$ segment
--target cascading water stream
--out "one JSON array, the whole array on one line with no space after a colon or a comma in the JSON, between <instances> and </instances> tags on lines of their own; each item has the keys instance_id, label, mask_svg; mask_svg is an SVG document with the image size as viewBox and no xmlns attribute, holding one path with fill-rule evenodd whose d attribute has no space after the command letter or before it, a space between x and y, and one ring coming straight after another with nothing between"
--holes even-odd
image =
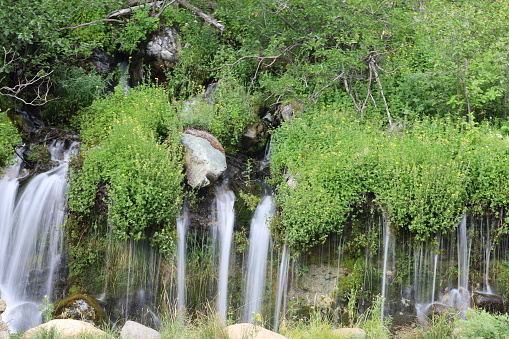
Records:
<instances>
[{"instance_id":1,"label":"cascading water stream","mask_svg":"<svg viewBox=\"0 0 509 339\"><path fill-rule=\"evenodd\" d=\"M58 163L57 167L35 176L18 192L15 180L19 173L13 174L15 166L8 177L2 179L0 194L0 202L2 213L0 228L2 256L0 256L0 289L8 307L3 315L4 321L9 322L10 331L23 331L39 323L41 315L38 305L45 295L51 295L53 284L57 280L55 273L60 264L63 244L63 234L61 227L65 219L67 198L67 181L68 163L69 157L77 152L78 148L76 141L69 145L62 141L56 141L49 148L52 160ZM12 203L17 196L17 202Z\"/></svg>"},{"instance_id":2,"label":"cascading water stream","mask_svg":"<svg viewBox=\"0 0 509 339\"><path fill-rule=\"evenodd\" d=\"M452 289L450 293L450 305L460 312L460 316L463 317L465 312L470 305L470 294L468 288L469 269L470 257L470 242L467 236L467 217L464 215L458 227L457 233L458 255L457 253L458 267L458 289Z\"/></svg>"},{"instance_id":3,"label":"cascading water stream","mask_svg":"<svg viewBox=\"0 0 509 339\"><path fill-rule=\"evenodd\" d=\"M289 256L289 252L288 248L286 244L284 244L283 247L279 269L276 296L276 304L274 318L274 331L278 332L279 321L282 305L283 307L283 314L285 314L284 308L285 304L285 299L284 297L286 294L288 286L288 282Z\"/></svg>"},{"instance_id":4,"label":"cascading water stream","mask_svg":"<svg viewBox=\"0 0 509 339\"><path fill-rule=\"evenodd\" d=\"M216 196L217 218L219 231L220 241L219 272L218 287L218 296L217 307L218 313L222 320L226 323L227 315L228 285L228 279L230 252L235 218L234 211L235 195L232 191L222 187L216 187Z\"/></svg>"},{"instance_id":5,"label":"cascading water stream","mask_svg":"<svg viewBox=\"0 0 509 339\"><path fill-rule=\"evenodd\" d=\"M275 212L275 204L271 195L265 197L256 209L250 226L249 249L247 268L247 273L244 306L242 317L244 322L251 322L256 315L260 313L262 308L263 294L265 286L266 269L269 245L271 237L269 226L270 220Z\"/></svg>"},{"instance_id":6,"label":"cascading water stream","mask_svg":"<svg viewBox=\"0 0 509 339\"><path fill-rule=\"evenodd\" d=\"M186 309L185 291L185 273L186 269L185 265L186 257L186 235L189 225L189 221L187 204L184 202L184 206L180 216L178 217L176 222L177 226L177 234L178 238L177 247L177 253L176 257L177 263L177 304L178 310L183 317Z\"/></svg>"},{"instance_id":7,"label":"cascading water stream","mask_svg":"<svg viewBox=\"0 0 509 339\"><path fill-rule=\"evenodd\" d=\"M381 317L382 321L384 319L385 307L385 300L387 296L386 289L387 279L387 275L389 256L389 248L391 240L390 223L385 217L383 223L383 233L384 243L383 247L384 251L383 261L382 288L382 298Z\"/></svg>"}]
</instances>

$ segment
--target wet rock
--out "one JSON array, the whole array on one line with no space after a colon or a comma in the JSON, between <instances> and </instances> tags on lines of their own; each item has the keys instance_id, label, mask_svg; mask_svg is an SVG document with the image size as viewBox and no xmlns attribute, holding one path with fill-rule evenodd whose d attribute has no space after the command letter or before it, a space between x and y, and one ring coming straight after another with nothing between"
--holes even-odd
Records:
<instances>
[{"instance_id":1,"label":"wet rock","mask_svg":"<svg viewBox=\"0 0 509 339\"><path fill-rule=\"evenodd\" d=\"M107 73L111 71L111 66L113 63L113 59L105 52L99 49L94 49L92 54L91 57L91 61L97 69L99 73Z\"/></svg>"},{"instance_id":2,"label":"wet rock","mask_svg":"<svg viewBox=\"0 0 509 339\"><path fill-rule=\"evenodd\" d=\"M184 159L184 163L186 170L187 183L194 188L205 187L216 181L227 168L225 152L222 146L216 138L209 133L204 131L192 129L188 129L182 136L181 141L184 147L185 154Z\"/></svg>"},{"instance_id":3,"label":"wet rock","mask_svg":"<svg viewBox=\"0 0 509 339\"><path fill-rule=\"evenodd\" d=\"M155 330L133 321L127 321L124 325L119 336L123 339L162 339L162 335Z\"/></svg>"},{"instance_id":4,"label":"wet rock","mask_svg":"<svg viewBox=\"0 0 509 339\"><path fill-rule=\"evenodd\" d=\"M285 339L286 337L282 335L259 326L249 323L241 323L232 325L226 327L226 331L229 339L242 339L246 338L255 339Z\"/></svg>"},{"instance_id":5,"label":"wet rock","mask_svg":"<svg viewBox=\"0 0 509 339\"><path fill-rule=\"evenodd\" d=\"M81 335L88 334L98 336L105 336L106 333L89 323L77 320L71 319L55 319L31 329L24 333L22 339L38 338L40 331L50 331L53 327L58 334L59 334L59 338L73 338Z\"/></svg>"},{"instance_id":6,"label":"wet rock","mask_svg":"<svg viewBox=\"0 0 509 339\"><path fill-rule=\"evenodd\" d=\"M480 292L475 290L472 297L473 303L476 307L481 308L485 310L490 313L504 313L504 307L503 300L500 296L488 293Z\"/></svg>"},{"instance_id":7,"label":"wet rock","mask_svg":"<svg viewBox=\"0 0 509 339\"><path fill-rule=\"evenodd\" d=\"M264 123L260 122L254 122L245 127L242 136L242 145L244 149L250 152L257 151L263 147L267 141L269 136L267 127Z\"/></svg>"},{"instance_id":8,"label":"wet rock","mask_svg":"<svg viewBox=\"0 0 509 339\"><path fill-rule=\"evenodd\" d=\"M6 302L4 300L0 299L0 314L2 314L6 309Z\"/></svg>"},{"instance_id":9,"label":"wet rock","mask_svg":"<svg viewBox=\"0 0 509 339\"><path fill-rule=\"evenodd\" d=\"M331 331L336 335L337 335L342 338L354 339L362 339L367 338L366 332L363 330L359 328L341 328Z\"/></svg>"},{"instance_id":10,"label":"wet rock","mask_svg":"<svg viewBox=\"0 0 509 339\"><path fill-rule=\"evenodd\" d=\"M335 298L334 296L338 289L337 284L337 280L340 275L337 268L332 266L310 264L308 267L308 272L298 279L300 280L297 284L293 284L289 292L289 297L298 301L302 306L315 307L323 309L332 309Z\"/></svg>"},{"instance_id":11,"label":"wet rock","mask_svg":"<svg viewBox=\"0 0 509 339\"><path fill-rule=\"evenodd\" d=\"M78 320L99 325L102 323L105 317L104 312L98 302L94 298L80 294L77 294L58 302L54 312L54 317L58 319L71 319Z\"/></svg>"}]
</instances>

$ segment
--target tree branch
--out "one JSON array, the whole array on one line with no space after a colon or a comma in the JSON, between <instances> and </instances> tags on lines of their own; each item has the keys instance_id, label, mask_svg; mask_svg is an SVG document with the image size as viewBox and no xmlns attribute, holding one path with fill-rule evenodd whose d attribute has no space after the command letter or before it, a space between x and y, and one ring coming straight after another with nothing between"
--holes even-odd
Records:
<instances>
[{"instance_id":1,"label":"tree branch","mask_svg":"<svg viewBox=\"0 0 509 339\"><path fill-rule=\"evenodd\" d=\"M116 19L112 19L106 18L108 19L103 19L97 20L90 22L77 25L73 26L65 27L56 29L55 31L60 31L68 29L74 29L76 28L89 26L99 22L117 22L121 23L124 21Z\"/></svg>"},{"instance_id":2,"label":"tree branch","mask_svg":"<svg viewBox=\"0 0 509 339\"><path fill-rule=\"evenodd\" d=\"M206 14L196 7L192 5L192 4L185 0L176 0L178 3L187 8L195 14L203 19L204 21L220 30L221 32L225 30L225 27L219 22L210 16Z\"/></svg>"}]
</instances>

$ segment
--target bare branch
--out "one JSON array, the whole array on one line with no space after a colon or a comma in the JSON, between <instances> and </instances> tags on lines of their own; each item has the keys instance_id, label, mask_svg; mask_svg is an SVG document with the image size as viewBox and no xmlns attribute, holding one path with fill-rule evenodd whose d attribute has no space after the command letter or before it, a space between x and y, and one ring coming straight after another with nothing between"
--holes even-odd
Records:
<instances>
[{"instance_id":1,"label":"bare branch","mask_svg":"<svg viewBox=\"0 0 509 339\"><path fill-rule=\"evenodd\" d=\"M170 2L164 1L157 1L143 4L135 6L130 7L112 12L108 14L107 18L110 18L119 16L131 13L132 12L136 9L138 8L142 8L146 6L150 6L154 8L158 8L163 9L159 12L161 13L168 5L172 4L175 0L174 0ZM160 15L159 13L156 17Z\"/></svg>"},{"instance_id":2,"label":"bare branch","mask_svg":"<svg viewBox=\"0 0 509 339\"><path fill-rule=\"evenodd\" d=\"M53 71L53 69L47 73L43 74L44 73L41 69L36 75L31 78L25 78L24 81L12 87L4 86L0 88L0 95L7 96L11 97L22 102L27 105L34 106L41 106L45 104L50 101L55 100L59 98L48 98L50 88L49 84L50 80L49 78ZM22 98L20 94L25 90L32 86L36 86L35 89L36 97L28 101Z\"/></svg>"},{"instance_id":3,"label":"bare branch","mask_svg":"<svg viewBox=\"0 0 509 339\"><path fill-rule=\"evenodd\" d=\"M225 30L225 27L219 22L210 16L206 14L196 7L192 5L192 4L185 0L176 0L177 2L187 8L198 16L201 17L204 21L220 30L221 32Z\"/></svg>"},{"instance_id":4,"label":"bare branch","mask_svg":"<svg viewBox=\"0 0 509 339\"><path fill-rule=\"evenodd\" d=\"M97 20L90 22L78 25L60 28L56 29L56 31L60 31L68 29L74 29L76 28L89 26L99 22L117 22L121 23L123 22L122 20L114 19L99 19L101 20Z\"/></svg>"}]
</instances>

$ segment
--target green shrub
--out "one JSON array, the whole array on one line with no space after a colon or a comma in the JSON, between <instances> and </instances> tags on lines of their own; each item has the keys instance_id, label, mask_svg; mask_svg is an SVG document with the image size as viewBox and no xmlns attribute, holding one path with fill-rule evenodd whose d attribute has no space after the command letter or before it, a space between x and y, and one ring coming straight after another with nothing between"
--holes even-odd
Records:
<instances>
[{"instance_id":1,"label":"green shrub","mask_svg":"<svg viewBox=\"0 0 509 339\"><path fill-rule=\"evenodd\" d=\"M387 131L375 123L354 120L353 116L329 106L309 111L291 122L283 124L274 134L272 164L273 173L289 173L279 178L277 200L282 209L273 230L287 238L290 245L297 248L307 248L324 241L329 234L341 231L349 218L355 217L354 211L364 208L366 212L376 209L387 216L393 228L412 232L417 240L426 240L445 233L455 228L461 216L468 211L475 214L498 213L509 205L509 190L504 183L509 179L509 140L499 137L493 127L485 124L465 123L458 119L427 119L401 125L399 130ZM293 185L286 183L288 174L292 179Z\"/></svg>"},{"instance_id":2,"label":"green shrub","mask_svg":"<svg viewBox=\"0 0 509 339\"><path fill-rule=\"evenodd\" d=\"M498 315L490 314L484 310L480 309L476 310L470 309L466 311L466 319L461 319L456 322L457 328L455 332L457 338L474 339L474 338L495 339L501 339L506 338L507 334L509 331L509 317L507 314L503 315Z\"/></svg>"},{"instance_id":3,"label":"green shrub","mask_svg":"<svg viewBox=\"0 0 509 339\"><path fill-rule=\"evenodd\" d=\"M45 106L44 117L49 124L56 125L68 125L72 116L79 110L88 106L105 91L107 85L106 80L99 75L92 73L87 73L84 69L75 67L69 67L64 69L60 68L54 80L55 90L55 95L58 99L50 102Z\"/></svg>"},{"instance_id":4,"label":"green shrub","mask_svg":"<svg viewBox=\"0 0 509 339\"><path fill-rule=\"evenodd\" d=\"M108 193L108 216L115 235L120 239L141 239L155 235L152 242L159 243L161 249L168 254L173 250L174 224L182 204L182 172L180 138L181 129L175 112L167 102L167 94L158 87L141 86L131 90L125 97L119 90L106 98L95 102L81 114L77 120L84 142L89 147L82 151L83 163L81 170L71 175L71 181L69 205L71 211L85 215L90 215L95 202L97 186L105 183Z\"/></svg>"},{"instance_id":5,"label":"green shrub","mask_svg":"<svg viewBox=\"0 0 509 339\"><path fill-rule=\"evenodd\" d=\"M17 146L21 141L20 135L17 130L13 125L7 115L7 112L0 109L0 168L4 167L8 162L14 158L14 154L13 147Z\"/></svg>"}]
</instances>

